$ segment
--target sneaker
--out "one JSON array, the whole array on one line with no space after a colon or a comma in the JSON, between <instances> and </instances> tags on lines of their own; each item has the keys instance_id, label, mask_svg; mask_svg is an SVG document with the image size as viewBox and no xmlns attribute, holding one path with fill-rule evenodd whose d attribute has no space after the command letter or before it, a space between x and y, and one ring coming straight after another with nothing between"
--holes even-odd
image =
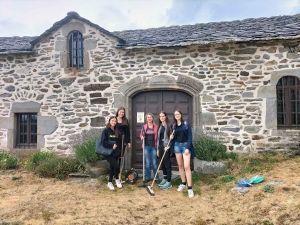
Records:
<instances>
[{"instance_id":1,"label":"sneaker","mask_svg":"<svg viewBox=\"0 0 300 225\"><path fill-rule=\"evenodd\" d=\"M188 189L188 197L190 198L194 197L194 193L192 189Z\"/></svg>"},{"instance_id":2,"label":"sneaker","mask_svg":"<svg viewBox=\"0 0 300 225\"><path fill-rule=\"evenodd\" d=\"M161 186L162 191L163 190L167 190L171 188L172 188L172 186L171 182L165 182L165 184Z\"/></svg>"},{"instance_id":3,"label":"sneaker","mask_svg":"<svg viewBox=\"0 0 300 225\"><path fill-rule=\"evenodd\" d=\"M162 187L167 181L168 180L164 179L157 185L160 187Z\"/></svg>"},{"instance_id":4,"label":"sneaker","mask_svg":"<svg viewBox=\"0 0 300 225\"><path fill-rule=\"evenodd\" d=\"M114 190L114 184L113 186L112 182L108 182L107 186L110 190Z\"/></svg>"},{"instance_id":5,"label":"sneaker","mask_svg":"<svg viewBox=\"0 0 300 225\"><path fill-rule=\"evenodd\" d=\"M144 183L147 183L151 180L149 178L145 178Z\"/></svg>"},{"instance_id":6,"label":"sneaker","mask_svg":"<svg viewBox=\"0 0 300 225\"><path fill-rule=\"evenodd\" d=\"M122 188L122 185L120 180L118 179L115 180L116 185L118 188Z\"/></svg>"},{"instance_id":7,"label":"sneaker","mask_svg":"<svg viewBox=\"0 0 300 225\"><path fill-rule=\"evenodd\" d=\"M157 184L159 184L160 183L158 179L156 179L155 182Z\"/></svg>"},{"instance_id":8,"label":"sneaker","mask_svg":"<svg viewBox=\"0 0 300 225\"><path fill-rule=\"evenodd\" d=\"M183 184L180 184L178 187L177 191L179 192L185 190L183 189L187 189L187 186Z\"/></svg>"}]
</instances>

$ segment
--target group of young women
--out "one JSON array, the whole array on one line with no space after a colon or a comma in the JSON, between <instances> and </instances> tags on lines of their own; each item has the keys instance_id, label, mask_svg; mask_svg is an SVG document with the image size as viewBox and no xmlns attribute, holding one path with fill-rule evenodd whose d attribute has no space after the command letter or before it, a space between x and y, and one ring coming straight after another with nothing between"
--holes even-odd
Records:
<instances>
[{"instance_id":1,"label":"group of young women","mask_svg":"<svg viewBox=\"0 0 300 225\"><path fill-rule=\"evenodd\" d=\"M176 158L182 183L178 186L177 191L188 190L188 195L191 199L194 195L192 188L192 176L190 166L190 162L194 157L195 154L192 143L192 132L190 124L186 121L183 120L182 114L178 109L174 113L174 125L170 123L166 112L162 111L159 115L159 121L158 126L154 121L154 117L152 113L147 113L145 118L146 122L142 127L140 134L140 137L143 142L146 169L144 183L151 180L151 167L155 175L157 171L157 156L161 161L161 168L163 172L163 178L160 183L157 175L155 181L162 190L167 190L172 187L171 180L172 175L171 158L171 148L174 151ZM116 116L110 117L105 129L103 130L101 140L104 147L113 148L113 153L109 156L104 157L110 164L110 168L109 181L107 185L110 190L115 190L112 181L115 176L115 183L118 188L122 188L121 180L119 179L120 167L121 166L119 160L121 156L122 143L123 141L123 150L126 146L131 147L129 123L125 113L125 107L121 107L116 111ZM124 135L124 138L122 142L122 135Z\"/></svg>"}]
</instances>

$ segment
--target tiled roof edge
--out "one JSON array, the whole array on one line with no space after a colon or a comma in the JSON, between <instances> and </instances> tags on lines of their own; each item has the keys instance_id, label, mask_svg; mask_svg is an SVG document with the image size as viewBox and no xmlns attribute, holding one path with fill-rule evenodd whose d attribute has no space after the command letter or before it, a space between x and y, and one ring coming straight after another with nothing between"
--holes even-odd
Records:
<instances>
[{"instance_id":1,"label":"tiled roof edge","mask_svg":"<svg viewBox=\"0 0 300 225\"><path fill-rule=\"evenodd\" d=\"M289 40L300 39L300 35L297 36L281 37L259 38L234 39L230 39L217 41L184 41L177 43L156 44L152 45L148 44L142 45L118 45L114 46L115 48L124 49L128 49L145 48L164 47L179 47L195 45L200 45L202 46L216 44L222 44L242 42L249 42L254 41L252 42L264 41Z\"/></svg>"},{"instance_id":2,"label":"tiled roof edge","mask_svg":"<svg viewBox=\"0 0 300 225\"><path fill-rule=\"evenodd\" d=\"M33 46L43 38L51 34L51 33L59 28L65 24L69 22L73 19L75 19L83 22L90 25L90 26L94 27L100 31L112 37L116 38L119 42L124 44L125 42L126 41L121 38L120 38L108 31L104 29L98 25L93 23L86 19L82 17L76 12L68 12L66 17L59 21L53 24L53 26L47 30L42 34L38 37L29 43Z\"/></svg>"}]
</instances>

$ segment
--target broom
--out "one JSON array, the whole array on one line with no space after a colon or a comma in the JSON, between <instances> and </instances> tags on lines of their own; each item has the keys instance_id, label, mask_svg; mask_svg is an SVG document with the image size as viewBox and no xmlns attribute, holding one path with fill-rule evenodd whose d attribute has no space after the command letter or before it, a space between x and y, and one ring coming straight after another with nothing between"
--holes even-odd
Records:
<instances>
[{"instance_id":1,"label":"broom","mask_svg":"<svg viewBox=\"0 0 300 225\"><path fill-rule=\"evenodd\" d=\"M143 184L137 187L142 188L140 187L144 188L146 187L145 182L145 139L143 139L143 145L142 143L143 153ZM145 138L145 131L143 125L142 127L142 133Z\"/></svg>"},{"instance_id":2,"label":"broom","mask_svg":"<svg viewBox=\"0 0 300 225\"><path fill-rule=\"evenodd\" d=\"M146 186L146 188L147 192L151 195L149 196L153 196L155 195L153 190L153 186L157 175L163 160L165 155L167 151L164 151L164 153L161 159L155 175L152 182L151 186L147 185L149 186ZM170 138L166 147L168 147L171 140ZM172 135L173 135L174 131L173 129Z\"/></svg>"}]
</instances>

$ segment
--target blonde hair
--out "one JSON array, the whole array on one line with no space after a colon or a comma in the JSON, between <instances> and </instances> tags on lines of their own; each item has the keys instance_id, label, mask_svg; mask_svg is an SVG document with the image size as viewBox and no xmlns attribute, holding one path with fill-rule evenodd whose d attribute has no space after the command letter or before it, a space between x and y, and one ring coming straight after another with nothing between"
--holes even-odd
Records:
<instances>
[{"instance_id":1,"label":"blonde hair","mask_svg":"<svg viewBox=\"0 0 300 225\"><path fill-rule=\"evenodd\" d=\"M150 115L152 118L154 123L154 115L151 113L147 113L145 116L145 120L146 120L148 115Z\"/></svg>"}]
</instances>

